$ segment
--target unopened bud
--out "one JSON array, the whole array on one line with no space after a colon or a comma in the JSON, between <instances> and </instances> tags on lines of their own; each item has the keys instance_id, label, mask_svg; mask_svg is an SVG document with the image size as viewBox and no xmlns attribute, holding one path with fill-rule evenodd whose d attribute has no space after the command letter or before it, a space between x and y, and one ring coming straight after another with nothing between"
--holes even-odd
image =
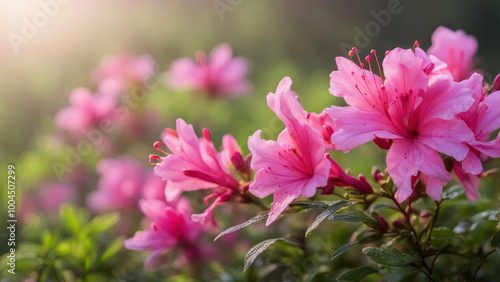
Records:
<instances>
[{"instance_id":1,"label":"unopened bud","mask_svg":"<svg viewBox=\"0 0 500 282\"><path fill-rule=\"evenodd\" d=\"M499 91L500 91L500 74L498 74L495 78L493 82L493 87L492 92Z\"/></svg>"},{"instance_id":2,"label":"unopened bud","mask_svg":"<svg viewBox=\"0 0 500 282\"><path fill-rule=\"evenodd\" d=\"M379 168L377 166L373 166L371 171L371 175L373 179L377 182L380 182L381 180L380 176L381 176Z\"/></svg>"},{"instance_id":3,"label":"unopened bud","mask_svg":"<svg viewBox=\"0 0 500 282\"><path fill-rule=\"evenodd\" d=\"M420 213L420 217L423 218L427 218L431 216L431 213L429 211L425 210L424 210Z\"/></svg>"},{"instance_id":4,"label":"unopened bud","mask_svg":"<svg viewBox=\"0 0 500 282\"><path fill-rule=\"evenodd\" d=\"M378 221L379 225L384 232L386 232L389 228L389 226L386 220L380 215L378 217Z\"/></svg>"},{"instance_id":5,"label":"unopened bud","mask_svg":"<svg viewBox=\"0 0 500 282\"><path fill-rule=\"evenodd\" d=\"M373 141L376 145L382 149L387 150L389 149L391 145L389 141L390 140L380 138L376 137L378 138L373 139Z\"/></svg>"},{"instance_id":6,"label":"unopened bud","mask_svg":"<svg viewBox=\"0 0 500 282\"><path fill-rule=\"evenodd\" d=\"M407 229L407 228L402 222L398 220L394 220L392 224L395 228L400 229Z\"/></svg>"}]
</instances>

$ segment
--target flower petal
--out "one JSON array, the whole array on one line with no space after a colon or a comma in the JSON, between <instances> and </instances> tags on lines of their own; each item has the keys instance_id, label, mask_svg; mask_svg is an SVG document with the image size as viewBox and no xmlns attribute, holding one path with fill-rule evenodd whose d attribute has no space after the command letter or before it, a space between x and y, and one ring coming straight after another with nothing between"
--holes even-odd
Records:
<instances>
[{"instance_id":1,"label":"flower petal","mask_svg":"<svg viewBox=\"0 0 500 282\"><path fill-rule=\"evenodd\" d=\"M295 189L285 189L281 191L274 193L274 199L271 210L270 209L268 220L267 218L266 226L268 226L276 220L279 216L286 208L292 202L299 197L302 189L300 188L301 184L297 183L298 184Z\"/></svg>"},{"instance_id":2,"label":"flower petal","mask_svg":"<svg viewBox=\"0 0 500 282\"><path fill-rule=\"evenodd\" d=\"M343 97L348 105L355 107L361 110L371 112L378 111L383 106L383 102L380 96L381 94L379 88L384 84L380 78L380 77L367 70L363 70L350 60L343 57L337 57L336 60L338 71L331 72L330 79L330 85L329 92L336 97Z\"/></svg>"},{"instance_id":3,"label":"flower petal","mask_svg":"<svg viewBox=\"0 0 500 282\"><path fill-rule=\"evenodd\" d=\"M467 156L469 149L466 143L472 140L474 136L472 132L465 123L461 120L456 119L452 120L433 119L420 125L418 140L422 143L440 152L451 156L460 161L464 159Z\"/></svg>"},{"instance_id":4,"label":"flower petal","mask_svg":"<svg viewBox=\"0 0 500 282\"><path fill-rule=\"evenodd\" d=\"M329 109L329 113L335 121L338 131L333 133L332 138L332 144L334 144L336 149L346 152L353 148L370 141L377 137L381 138L394 139L402 138L394 128L392 123L386 116L376 112L365 112L355 108L349 107L339 107L333 106Z\"/></svg>"}]
</instances>

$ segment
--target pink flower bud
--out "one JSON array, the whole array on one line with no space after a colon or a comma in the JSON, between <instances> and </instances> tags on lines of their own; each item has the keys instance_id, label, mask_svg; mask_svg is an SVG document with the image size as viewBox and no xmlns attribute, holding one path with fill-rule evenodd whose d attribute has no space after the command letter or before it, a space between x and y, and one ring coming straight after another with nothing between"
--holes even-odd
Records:
<instances>
[{"instance_id":1,"label":"pink flower bud","mask_svg":"<svg viewBox=\"0 0 500 282\"><path fill-rule=\"evenodd\" d=\"M400 229L407 229L407 228L401 221L397 220L395 220L395 222L394 220L392 224L395 228Z\"/></svg>"},{"instance_id":2,"label":"pink flower bud","mask_svg":"<svg viewBox=\"0 0 500 282\"><path fill-rule=\"evenodd\" d=\"M500 91L500 74L498 74L495 78L493 82L493 87L492 92L499 91Z\"/></svg>"},{"instance_id":3,"label":"pink flower bud","mask_svg":"<svg viewBox=\"0 0 500 282\"><path fill-rule=\"evenodd\" d=\"M424 210L420 213L420 217L423 218L429 218L431 215L429 211L425 210Z\"/></svg>"},{"instance_id":4,"label":"pink flower bud","mask_svg":"<svg viewBox=\"0 0 500 282\"><path fill-rule=\"evenodd\" d=\"M389 228L389 226L386 220L380 215L378 217L378 221L379 225L384 232L386 232Z\"/></svg>"}]
</instances>

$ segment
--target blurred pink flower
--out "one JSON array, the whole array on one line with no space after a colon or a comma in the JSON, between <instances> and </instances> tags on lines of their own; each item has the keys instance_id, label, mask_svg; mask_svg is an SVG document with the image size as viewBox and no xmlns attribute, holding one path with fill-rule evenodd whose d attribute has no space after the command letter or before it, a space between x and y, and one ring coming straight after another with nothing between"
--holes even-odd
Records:
<instances>
[{"instance_id":1,"label":"blurred pink flower","mask_svg":"<svg viewBox=\"0 0 500 282\"><path fill-rule=\"evenodd\" d=\"M26 220L29 214L43 214L51 216L58 216L60 206L65 203L70 204L76 204L78 195L75 186L66 182L60 182L62 183L54 182L44 181L40 183L37 191L28 192L24 192L21 199L20 216L23 220Z\"/></svg>"},{"instance_id":2,"label":"blurred pink flower","mask_svg":"<svg viewBox=\"0 0 500 282\"><path fill-rule=\"evenodd\" d=\"M70 106L62 110L56 115L55 120L56 124L60 129L64 129L77 135L81 134L97 125L100 121L113 116L116 104L116 100L105 95L93 94L86 88L77 88L70 93Z\"/></svg>"},{"instance_id":3,"label":"blurred pink flower","mask_svg":"<svg viewBox=\"0 0 500 282\"><path fill-rule=\"evenodd\" d=\"M495 140L488 141L492 132L500 128L500 94L500 90L487 96L483 86L483 77L475 72L468 80L461 81L462 86L473 90L474 103L468 111L460 114L459 118L465 121L474 134L474 139L468 143L470 149L466 157L458 164L454 166L454 172L465 187L467 197L471 200L475 200L479 197L478 190L480 181L479 176L484 170L480 159L487 156L496 158L500 157L500 136L497 136Z\"/></svg>"},{"instance_id":4,"label":"blurred pink flower","mask_svg":"<svg viewBox=\"0 0 500 282\"><path fill-rule=\"evenodd\" d=\"M149 55L145 54L136 56L125 52L117 55L109 55L103 58L99 68L94 69L91 74L91 79L98 85L101 92L115 96L122 94L129 87L140 86L146 83L146 80L152 76L155 72L155 60Z\"/></svg>"},{"instance_id":5,"label":"blurred pink flower","mask_svg":"<svg viewBox=\"0 0 500 282\"><path fill-rule=\"evenodd\" d=\"M46 182L41 184L37 194L40 201L41 206L42 210L48 213L53 215L57 215L59 211L59 207L64 203L73 204L76 202L78 194L74 186L67 183Z\"/></svg>"},{"instance_id":6,"label":"blurred pink flower","mask_svg":"<svg viewBox=\"0 0 500 282\"><path fill-rule=\"evenodd\" d=\"M473 139L473 134L464 122L456 118L457 114L468 110L474 101L471 90L453 81L452 77L444 75L431 75L434 64L414 54L424 53L417 48L416 52L396 48L388 53L383 62L383 74L387 77L385 81L370 71L360 68L350 60L340 57L336 59L339 70L331 73L330 93L336 96L343 97L350 107L331 107L330 112L338 129L332 136L332 142L337 149L347 152L351 149L376 138L392 140L386 161L389 174L398 188L396 195L397 201L402 202L412 194L411 178L420 172L421 178L426 184L427 194L437 200L441 199L442 186L451 180L451 175L447 171L439 152L449 155L460 161L467 156L469 149L466 143ZM370 65L371 57L367 55L367 60Z\"/></svg>"},{"instance_id":7,"label":"blurred pink flower","mask_svg":"<svg viewBox=\"0 0 500 282\"><path fill-rule=\"evenodd\" d=\"M151 172L146 175L142 190L142 198L149 200L155 199L160 200L165 200L165 191L166 181L161 179L161 178L152 172Z\"/></svg>"},{"instance_id":8,"label":"blurred pink flower","mask_svg":"<svg viewBox=\"0 0 500 282\"><path fill-rule=\"evenodd\" d=\"M191 89L205 92L210 98L221 97L235 97L247 94L250 89L250 84L245 78L247 70L247 63L241 58L232 58L232 52L231 47L227 44L220 44L214 48L208 57L203 51L198 51L195 55L196 62L188 58L182 58L173 62L166 76L167 82L172 89L179 90Z\"/></svg>"},{"instance_id":9,"label":"blurred pink flower","mask_svg":"<svg viewBox=\"0 0 500 282\"><path fill-rule=\"evenodd\" d=\"M432 35L432 44L428 49L427 53L436 57L440 60L447 64L447 67L451 72L456 81L461 81L470 77L473 72L472 69L472 61L478 47L477 40L472 36L468 35L462 30L453 31L445 27L441 26L436 29Z\"/></svg>"},{"instance_id":10,"label":"blurred pink flower","mask_svg":"<svg viewBox=\"0 0 500 282\"><path fill-rule=\"evenodd\" d=\"M216 198L211 206L201 215L192 215L195 220L203 222L215 207L222 202L229 201L235 195L240 194L240 185L238 180L230 173L229 168L224 165L221 154L218 153L211 140L211 134L207 128L203 129L203 138L198 138L195 133L192 125L188 125L183 119L177 119L177 131L170 129L166 129L163 138L164 142L172 154L162 151L159 147L164 145L159 142L155 143L155 147L168 156L161 158L154 156L162 161L155 168L155 173L167 182L165 191L166 201L174 201L184 191L190 191L215 188L215 192L204 200L206 202L211 198ZM230 149L226 147L226 150L237 150L237 148Z\"/></svg>"},{"instance_id":11,"label":"blurred pink flower","mask_svg":"<svg viewBox=\"0 0 500 282\"><path fill-rule=\"evenodd\" d=\"M97 184L98 190L94 191L87 200L87 204L90 209L97 212L117 210L136 209L138 200L143 197L149 199L163 199L162 193L165 183L159 179L154 179L152 175L147 175L143 166L135 161L128 157L121 157L113 159L101 159L97 165L97 171L101 176Z\"/></svg>"},{"instance_id":12,"label":"blurred pink flower","mask_svg":"<svg viewBox=\"0 0 500 282\"><path fill-rule=\"evenodd\" d=\"M191 220L191 208L188 201L180 197L176 202L167 203L163 201L155 200L140 200L139 204L140 210L151 220L150 229L136 232L133 238L125 240L124 245L127 249L142 251L151 251L152 253L145 262L146 269L154 270L167 262L171 250L179 247L180 255L185 257L186 260L191 263L205 259L210 255L206 247L201 245L199 240L204 228L204 226Z\"/></svg>"},{"instance_id":13,"label":"blurred pink flower","mask_svg":"<svg viewBox=\"0 0 500 282\"><path fill-rule=\"evenodd\" d=\"M274 222L287 206L301 195L305 197L312 197L318 188L326 186L331 165L329 160L325 156L325 145L323 140L322 133L309 125L306 118L306 113L290 89L293 80L286 76L279 84L275 93L268 93L267 98L268 105L283 122L287 128L279 136L277 141L268 141L261 139L259 130L249 137L248 146L252 154L251 168L257 171L254 182L249 187L249 192L260 198L262 198L274 193L274 199L266 226Z\"/></svg>"}]
</instances>

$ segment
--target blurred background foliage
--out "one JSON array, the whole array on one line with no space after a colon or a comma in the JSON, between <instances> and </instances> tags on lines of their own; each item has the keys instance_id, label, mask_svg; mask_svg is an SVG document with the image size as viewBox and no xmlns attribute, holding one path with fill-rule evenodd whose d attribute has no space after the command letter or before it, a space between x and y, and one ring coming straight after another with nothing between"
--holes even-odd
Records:
<instances>
[{"instance_id":1,"label":"blurred background foliage","mask_svg":"<svg viewBox=\"0 0 500 282\"><path fill-rule=\"evenodd\" d=\"M240 99L208 101L205 97L196 93L176 93L159 84L148 95L147 106L158 113L159 120L153 129L127 152L146 164L148 155L154 152L151 144L160 138L161 131L166 127L175 127L175 119L180 117L195 125L197 132L204 126L212 130L214 143L219 146L222 134L233 134L244 148L248 136L259 129L264 129L263 137L275 138L283 126L266 105L266 93L273 91L283 76L290 76L294 82L293 88L299 95L299 100L307 111L319 112L333 104L342 105L343 101L328 94L330 72L336 68L333 58L344 55L341 43L355 45L356 27L364 31L367 24L375 19L373 14L386 9L391 1L399 3L401 13L391 15L390 21L359 50L366 55L370 49L376 49L380 54L397 46L409 49L417 39L425 50L429 47L431 33L440 25L453 29L463 29L478 39L477 66L482 69L488 83L500 70L500 36L500 2L495 0L475 1L460 0L321 1L280 0L276 1L178 0L167 1L149 0L140 1L126 0L73 0L64 5L28 43L19 46L19 52L15 53L7 37L8 32L20 33L23 25L23 17L30 19L40 8L36 2L20 0L0 2L1 33L0 58L0 133L0 163L4 169L10 162L17 165L18 191L35 190L42 179L56 179L51 163L65 159L65 150L51 134L57 131L54 124L54 116L62 108L68 106L68 96L72 89L82 86L93 88L88 75L105 55L128 51L138 54L151 54L157 63L157 80L161 83L161 74L166 71L173 60L180 57L192 57L196 50L208 51L221 42L228 42L237 56L245 57L250 65L249 78L253 85L250 95ZM348 168L356 175L360 173L369 175L373 164L385 169L385 154L372 143L353 150L348 154L333 152L333 156L343 167ZM470 215L481 211L480 207L498 210L499 194L497 174L482 183L480 193L484 196L474 208L461 195L462 205L457 208L449 207L446 220L458 223L463 213ZM335 248L348 241L353 229L352 225L325 223L320 228L330 231L313 243L319 251L326 245L326 256L331 255ZM355 267L362 255L358 251L333 263L333 268ZM241 251L240 259L231 262L236 268L234 279L252 279L252 272L242 275L242 257L249 247ZM243 232L258 240L273 237L249 229ZM84 159L83 165L90 168L95 165L99 155L93 154ZM50 248L51 232L42 235L41 245ZM94 190L97 175L87 175L88 189ZM229 10L221 11L214 7L221 3ZM297 276L306 272L307 266L300 266ZM2 188L6 180L6 173L1 172ZM314 215L295 215L306 217L310 223ZM6 203L5 193L2 189L1 202ZM498 166L497 162L488 164L486 168ZM2 253L7 250L2 242ZM3 228L0 235L5 236Z\"/></svg>"}]
</instances>

